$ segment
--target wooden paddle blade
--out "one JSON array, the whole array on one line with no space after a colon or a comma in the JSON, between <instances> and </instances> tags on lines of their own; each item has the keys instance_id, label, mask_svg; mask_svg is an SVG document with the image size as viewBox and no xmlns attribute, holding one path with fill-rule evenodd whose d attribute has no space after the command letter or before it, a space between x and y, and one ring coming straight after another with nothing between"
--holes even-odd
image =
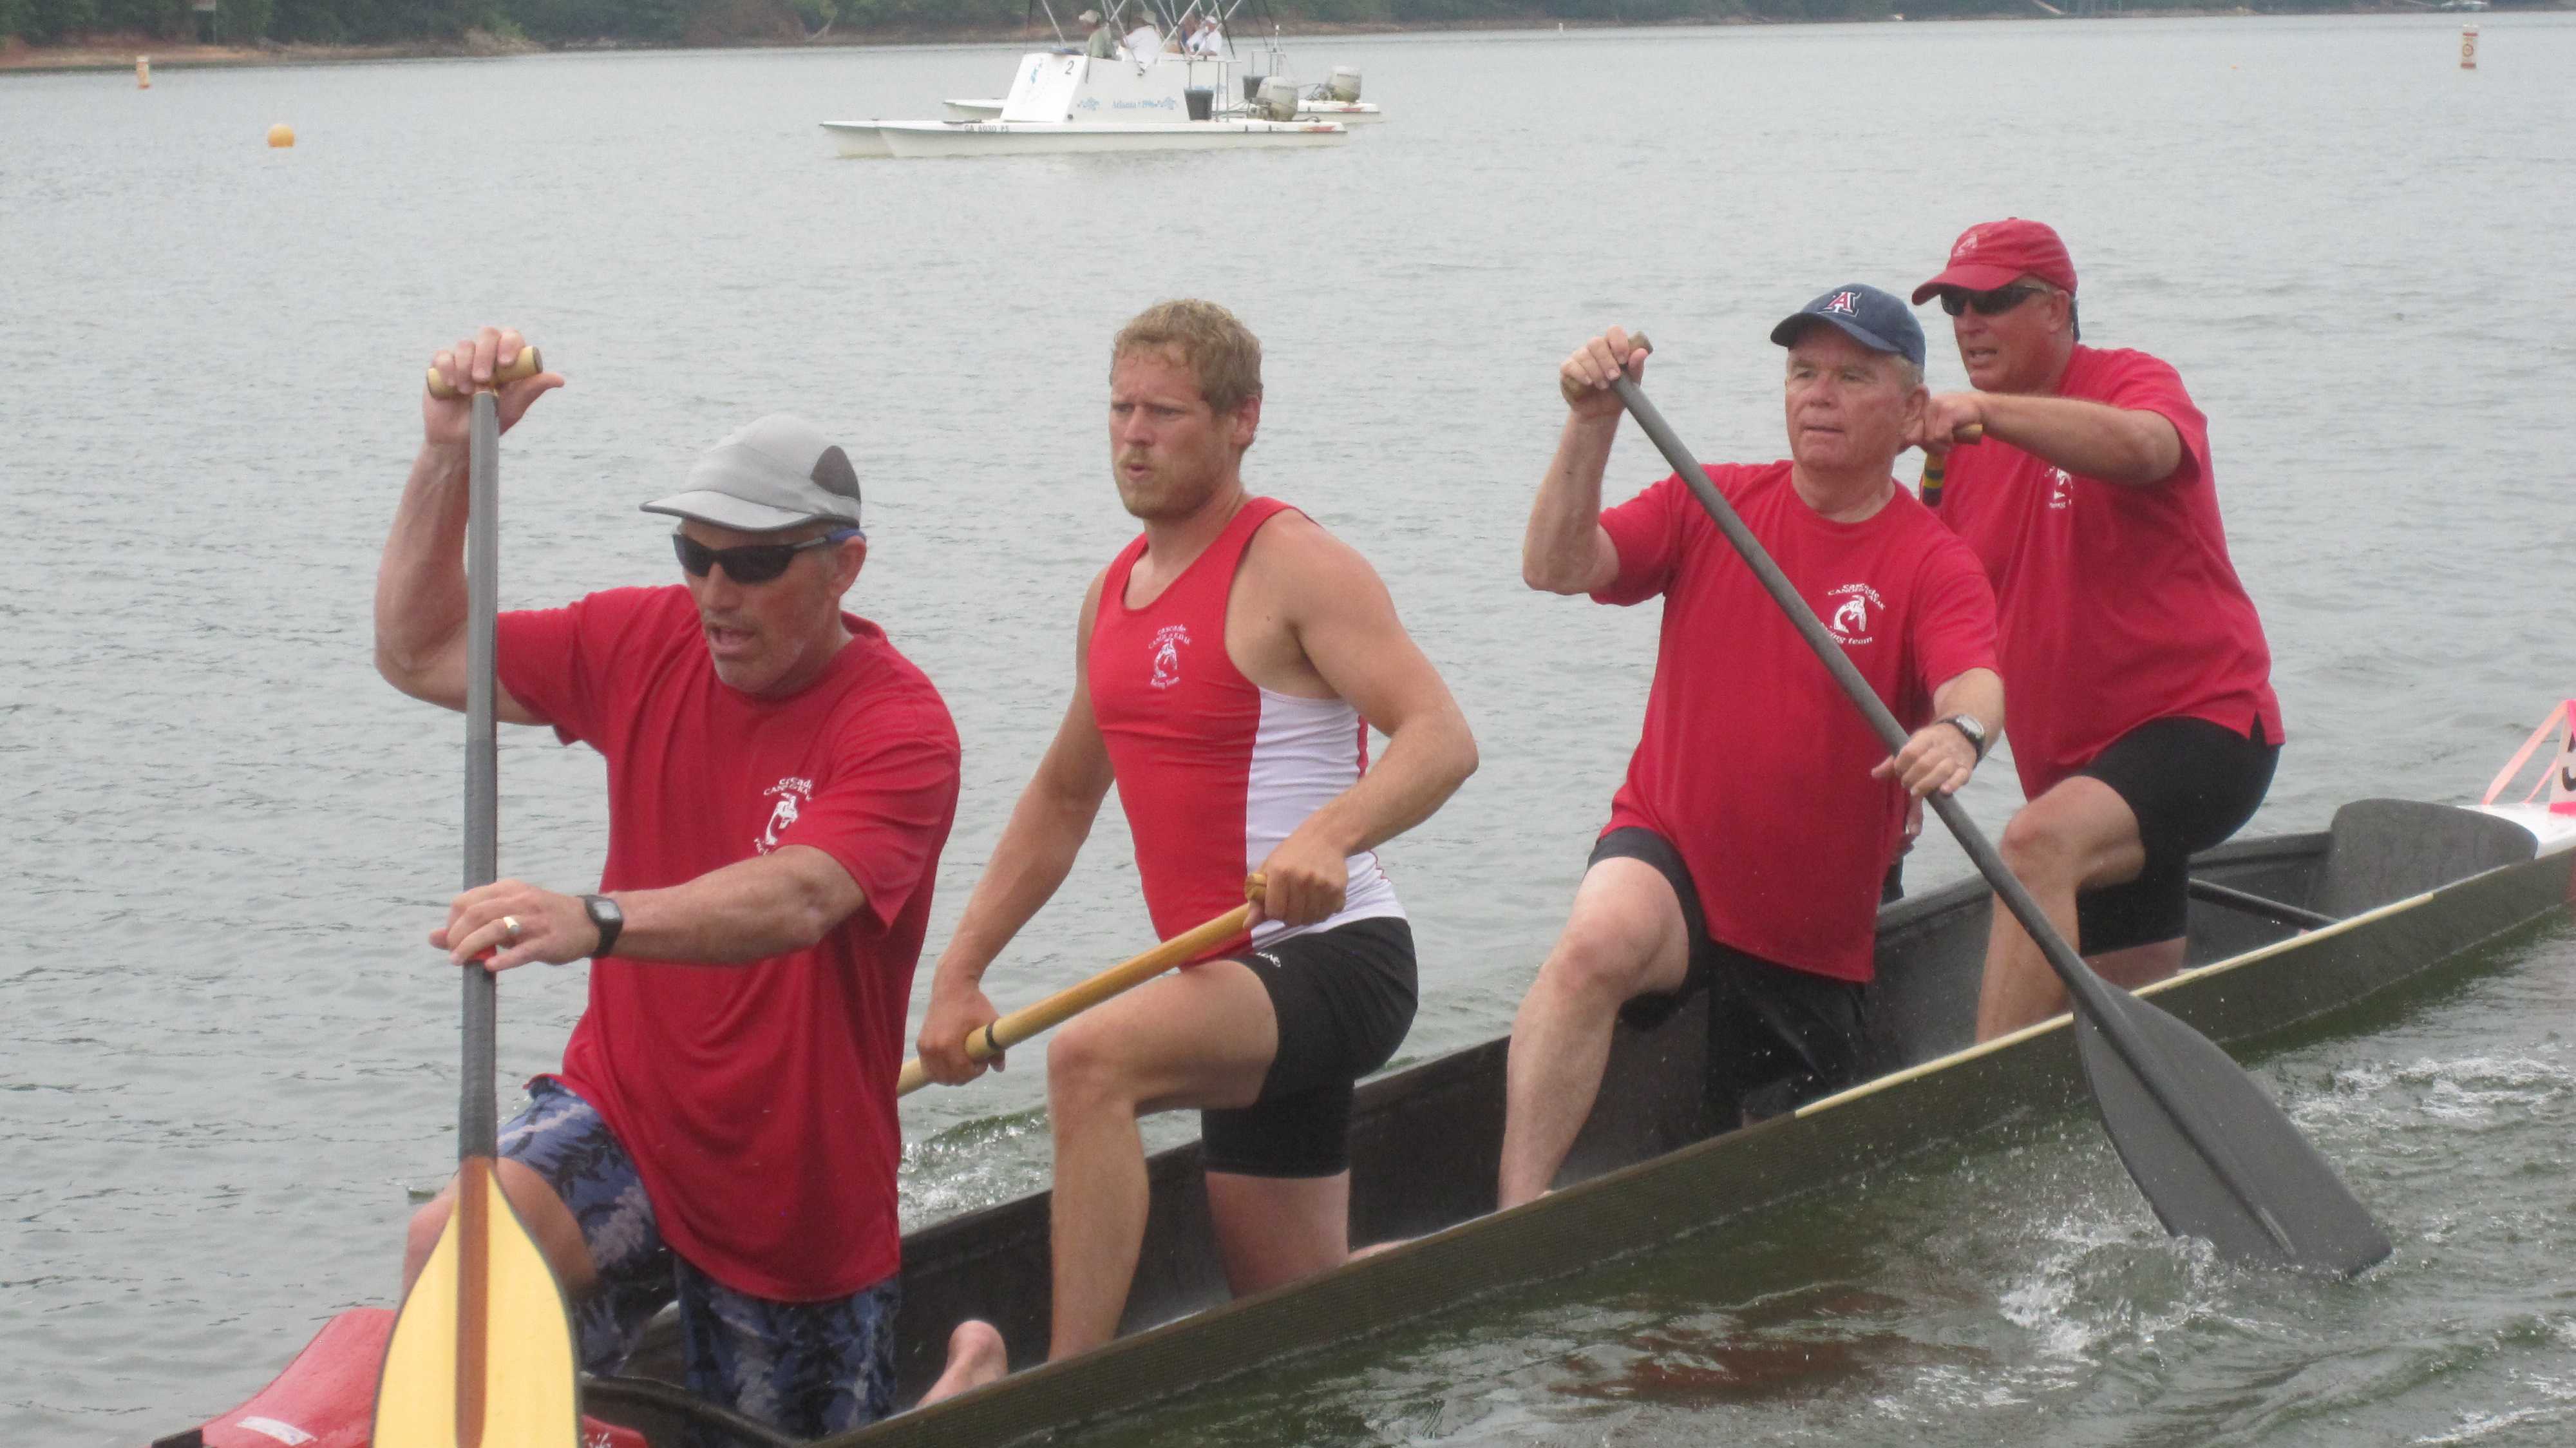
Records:
<instances>
[{"instance_id":1,"label":"wooden paddle blade","mask_svg":"<svg viewBox=\"0 0 2576 1448\"><path fill-rule=\"evenodd\" d=\"M458 1178L457 1205L394 1324L378 1385L372 1443L378 1448L577 1448L580 1442L576 1356L564 1297L537 1245L513 1210L485 1158L467 1161ZM475 1230L467 1194L478 1195L485 1264L482 1292L476 1294L467 1275ZM464 1317L478 1295L483 1307L479 1355ZM460 1382L459 1363L480 1355L479 1381Z\"/></svg>"},{"instance_id":2,"label":"wooden paddle blade","mask_svg":"<svg viewBox=\"0 0 2576 1448\"><path fill-rule=\"evenodd\" d=\"M2212 1042L2151 1003L2114 991L2115 1007L2139 1030L2159 1076L2186 1092L2187 1108L2225 1125L2225 1131L2199 1133L2233 1159L2223 1167L2210 1159L2088 1015L2075 1019L2079 1056L2116 1150L2169 1232L2208 1239L2230 1259L2352 1275L2380 1261L2392 1251L2392 1242L2331 1166L2247 1072Z\"/></svg>"}]
</instances>

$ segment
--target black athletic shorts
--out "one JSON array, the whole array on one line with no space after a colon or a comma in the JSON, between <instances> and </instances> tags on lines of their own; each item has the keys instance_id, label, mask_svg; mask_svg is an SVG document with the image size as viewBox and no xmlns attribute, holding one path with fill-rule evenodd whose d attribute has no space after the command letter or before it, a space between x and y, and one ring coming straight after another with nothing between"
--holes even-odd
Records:
<instances>
[{"instance_id":1,"label":"black athletic shorts","mask_svg":"<svg viewBox=\"0 0 2576 1448\"><path fill-rule=\"evenodd\" d=\"M1278 1048L1254 1105L1201 1112L1204 1163L1207 1170L1260 1177L1297 1178L1329 1177L1347 1170L1350 1116L1355 1081L1387 1063L1408 1032L1417 1007L1416 959L1409 924L1403 918L1379 917L1289 937L1237 955L1267 989L1278 1028Z\"/></svg>"},{"instance_id":2,"label":"black athletic shorts","mask_svg":"<svg viewBox=\"0 0 2576 1448\"><path fill-rule=\"evenodd\" d=\"M1878 1059L1863 1009L1864 986L1770 962L1713 939L1706 929L1695 886L1675 846L1652 830L1631 826L1609 831L1594 846L1586 868L1613 857L1637 859L1657 869L1671 886L1682 911L1691 948L1685 979L1678 991L1641 995L1623 1006L1620 1019L1639 1030L1658 1026L1702 989L1712 993L1709 1020L1709 1088L1714 1099L1735 1101L1748 1121L1779 1114L1869 1078Z\"/></svg>"},{"instance_id":3,"label":"black athletic shorts","mask_svg":"<svg viewBox=\"0 0 2576 1448\"><path fill-rule=\"evenodd\" d=\"M2150 720L2122 736L2075 773L2100 780L2118 793L2137 819L2147 859L2136 880L2078 893L2079 950L2088 956L2184 936L2188 915L2187 868L2190 856L2226 840L2250 819L2268 792L2281 746L2264 741L2261 720L2253 722L2251 736L2196 717Z\"/></svg>"}]
</instances>

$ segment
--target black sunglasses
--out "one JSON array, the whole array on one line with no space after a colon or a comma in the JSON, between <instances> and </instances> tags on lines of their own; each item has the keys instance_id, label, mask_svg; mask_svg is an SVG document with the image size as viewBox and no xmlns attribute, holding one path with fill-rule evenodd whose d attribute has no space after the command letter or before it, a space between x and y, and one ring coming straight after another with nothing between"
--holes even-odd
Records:
<instances>
[{"instance_id":1,"label":"black sunglasses","mask_svg":"<svg viewBox=\"0 0 2576 1448\"><path fill-rule=\"evenodd\" d=\"M1972 308L1979 316L1991 316L2008 312L2031 297L2044 294L2047 288L2025 283L2018 283L1986 291L1943 290L1938 299L1945 314L1955 317Z\"/></svg>"},{"instance_id":2,"label":"black sunglasses","mask_svg":"<svg viewBox=\"0 0 2576 1448\"><path fill-rule=\"evenodd\" d=\"M821 537L794 544L747 545L714 550L681 532L672 534L675 551L682 568L692 576L705 577L720 563L729 579L738 584L760 584L776 579L786 571L798 553L830 547L859 534L857 529L837 529Z\"/></svg>"}]
</instances>

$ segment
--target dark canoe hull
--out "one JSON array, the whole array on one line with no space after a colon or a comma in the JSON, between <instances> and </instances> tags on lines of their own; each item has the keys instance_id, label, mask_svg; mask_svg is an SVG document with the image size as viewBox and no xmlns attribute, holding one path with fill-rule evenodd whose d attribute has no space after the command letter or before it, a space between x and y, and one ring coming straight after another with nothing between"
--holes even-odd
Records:
<instances>
[{"instance_id":1,"label":"dark canoe hull","mask_svg":"<svg viewBox=\"0 0 2576 1448\"><path fill-rule=\"evenodd\" d=\"M1041 1193L934 1225L907 1238L900 1367L908 1400L937 1375L948 1329L967 1316L1000 1326L1022 1371L991 1387L827 1441L837 1445L1002 1444L1177 1394L1224 1377L1438 1311L1480 1294L1560 1276L1828 1185L2022 1113L2062 1108L2084 1091L2070 1030L2062 1019L1972 1050L1974 1003L1990 906L1981 886L1964 881L1882 911L1873 1005L1897 1071L1789 1115L1729 1131L1734 1106L1704 1096L1705 1018L1694 1008L1649 1033L1621 1029L1600 1101L1552 1195L1504 1214L1491 1211L1501 1132L1505 1039L1491 1042L1368 1083L1354 1108L1353 1241L1418 1240L1263 1296L1229 1303L1208 1222L1195 1143L1156 1155L1147 1243L1119 1341L1070 1362L1041 1366L1048 1314L1047 1197ZM2188 971L2145 993L2217 1042L2239 1044L2341 1010L2570 903L2576 850L2540 857L2528 831L2474 812L2393 800L2348 805L2329 832L2231 843L2195 861L2196 877L2339 917L2336 925L2303 935L2263 918L2194 901ZM669 1403L610 1379L591 1384L586 1409L676 1445Z\"/></svg>"}]
</instances>

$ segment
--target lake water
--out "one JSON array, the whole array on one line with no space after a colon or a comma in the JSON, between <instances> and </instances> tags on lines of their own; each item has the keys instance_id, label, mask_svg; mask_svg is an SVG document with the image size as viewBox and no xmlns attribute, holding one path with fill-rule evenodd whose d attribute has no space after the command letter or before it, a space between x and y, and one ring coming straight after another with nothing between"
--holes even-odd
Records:
<instances>
[{"instance_id":1,"label":"lake water","mask_svg":"<svg viewBox=\"0 0 2576 1448\"><path fill-rule=\"evenodd\" d=\"M2171 358L2207 411L2234 554L2270 629L2291 739L2257 832L2313 829L2354 795L2469 798L2576 673L2564 602L2576 526L2565 395L2576 360L2576 16L2486 15L2480 71L2460 72L2447 17L1745 28L1299 41L1299 72L1355 63L1394 119L1333 151L905 163L834 161L815 120L920 114L1002 85L1010 47L557 57L314 68L0 80L0 495L25 525L0 639L0 1439L134 1444L240 1402L340 1307L392 1299L402 1222L453 1161L454 985L422 940L457 877L457 720L397 698L370 669L368 603L378 548L418 432L413 399L427 352L487 319L524 327L571 382L504 443L506 605L671 576L661 527L632 511L734 425L791 407L848 441L868 486L873 554L857 600L943 687L965 738L967 781L931 936L941 942L1061 708L1079 592L1130 531L1106 476L1101 414L1110 333L1159 296L1224 300L1265 338L1269 405L1247 472L1365 550L1479 729L1485 768L1440 816L1387 850L1423 945L1425 1005L1401 1061L1499 1035L1557 924L1637 728L1656 619L1528 593L1517 582L1519 527L1559 421L1552 366L1580 336L1614 321L1656 333L1652 393L1704 458L1771 458L1783 445L1770 322L1833 283L1913 284L1968 222L2022 213L2060 226L2082 270L2088 339ZM1138 1443L1694 1442L2563 1443L2576 1426L2575 935L2524 938L2366 1023L2266 1058L2260 1072L2393 1227L2398 1258L2357 1285L2239 1274L2165 1241L2087 1117L2029 1124L1817 1202L1124 1422L1103 1437ZM1035 1058L1005 1076L907 1103L906 1213L918 1224L1044 1184ZM567 888L595 880L605 816L596 757L514 731L503 746L503 871ZM1142 947L1148 931L1114 809L1057 902L993 972L997 999L1025 1001ZM507 978L501 1061L515 1077L551 1066L582 999L578 969ZM1633 431L1612 463L1614 494L1662 473ZM1991 828L2015 803L2006 768L1970 794ZM1911 867L1924 884L1966 872L1938 840ZM1935 326L1934 385L1960 377ZM1741 1253L1771 1273L1747 1298Z\"/></svg>"}]
</instances>

